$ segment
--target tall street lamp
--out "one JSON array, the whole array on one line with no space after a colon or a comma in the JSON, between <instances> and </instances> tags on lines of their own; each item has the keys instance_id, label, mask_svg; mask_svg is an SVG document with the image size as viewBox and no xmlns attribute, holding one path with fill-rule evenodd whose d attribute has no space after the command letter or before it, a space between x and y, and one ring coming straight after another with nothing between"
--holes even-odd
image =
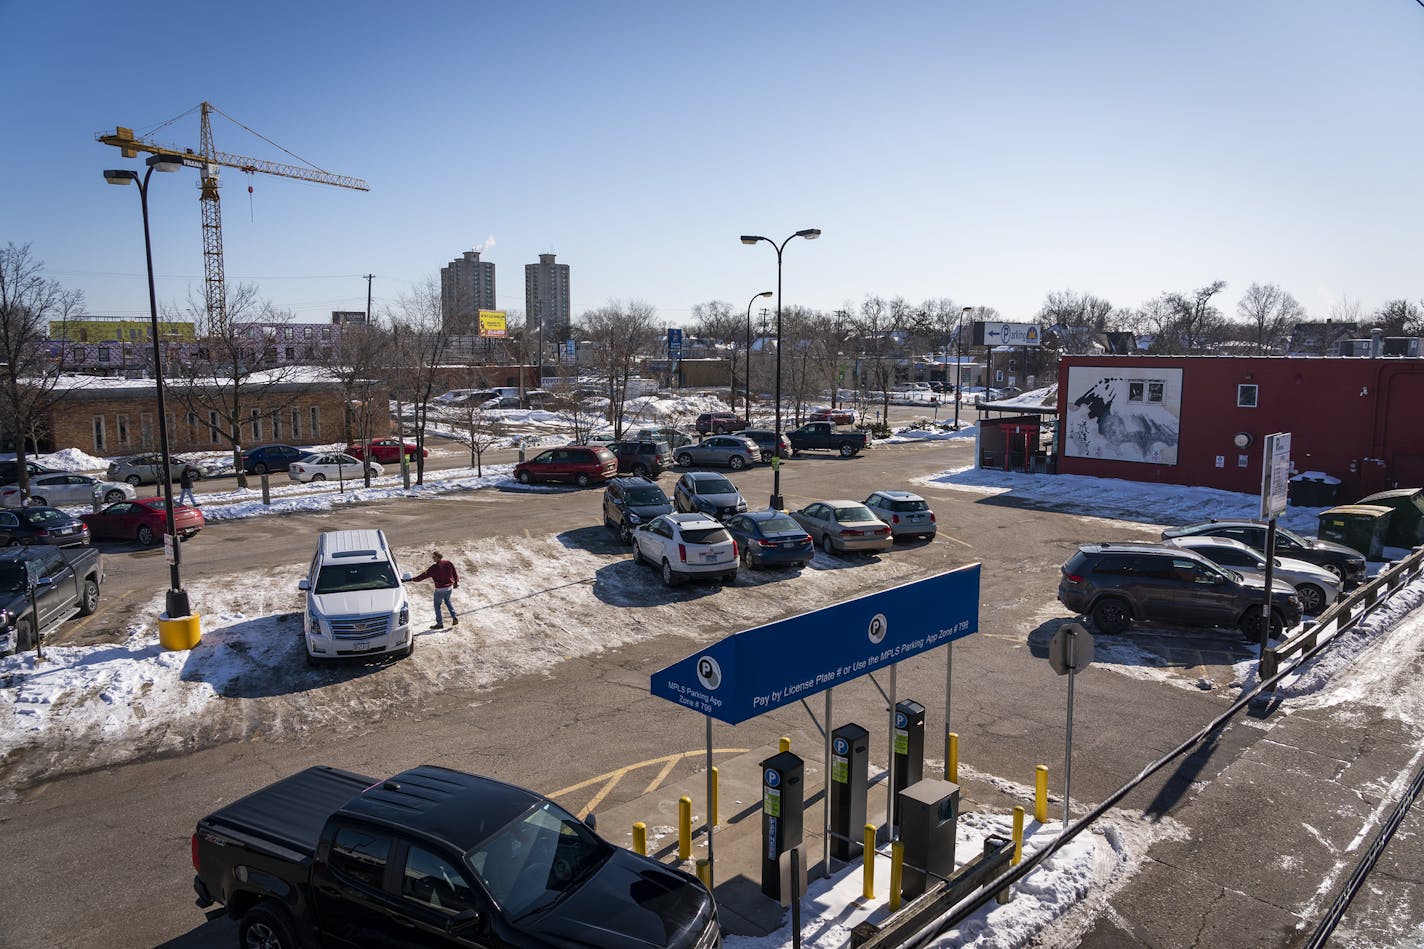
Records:
<instances>
[{"instance_id":1,"label":"tall street lamp","mask_svg":"<svg viewBox=\"0 0 1424 949\"><path fill-rule=\"evenodd\" d=\"M754 295L749 301L746 312L746 340L744 378L744 409L748 425L752 425L750 413L750 373L751 331L751 309L756 299L772 297L773 291L767 290Z\"/></svg>"},{"instance_id":2,"label":"tall street lamp","mask_svg":"<svg viewBox=\"0 0 1424 949\"><path fill-rule=\"evenodd\" d=\"M170 587L166 596L166 619L174 620L190 617L192 613L187 592L181 587L179 545L175 530L173 487L166 412L162 356L160 345L148 207L148 183L153 171L174 172L183 167L183 159L178 156L155 154L146 159L147 169L141 180L136 171L128 169L106 170L102 174L108 183L121 186L134 182L138 185L142 210L149 294L157 410L166 515L166 544L172 552L170 567Z\"/></svg>"},{"instance_id":3,"label":"tall street lamp","mask_svg":"<svg viewBox=\"0 0 1424 949\"><path fill-rule=\"evenodd\" d=\"M769 238L753 235L743 235L740 239L743 244L752 245L764 241L774 248L777 256L776 327L776 340L777 346L775 370L775 431L773 469L773 489L769 506L774 509L782 509L784 505L780 490L781 440L782 429L781 368L782 328L782 257L784 246L798 236L812 241L821 235L821 229L811 228L797 231L779 244Z\"/></svg>"},{"instance_id":4,"label":"tall street lamp","mask_svg":"<svg viewBox=\"0 0 1424 949\"><path fill-rule=\"evenodd\" d=\"M955 342L956 362L955 408L954 427L957 432L959 428L959 416L962 393L962 324L965 317L972 312L973 307L964 307L957 325Z\"/></svg>"}]
</instances>

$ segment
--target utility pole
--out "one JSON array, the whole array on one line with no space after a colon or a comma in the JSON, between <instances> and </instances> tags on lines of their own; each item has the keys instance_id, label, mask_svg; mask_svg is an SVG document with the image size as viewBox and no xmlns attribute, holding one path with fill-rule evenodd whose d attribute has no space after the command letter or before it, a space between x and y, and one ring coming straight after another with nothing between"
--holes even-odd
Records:
<instances>
[{"instance_id":1,"label":"utility pole","mask_svg":"<svg viewBox=\"0 0 1424 949\"><path fill-rule=\"evenodd\" d=\"M367 281L368 287L366 314L366 321L368 326L372 324L371 308L372 298L372 286L373 274L368 274L363 277Z\"/></svg>"}]
</instances>

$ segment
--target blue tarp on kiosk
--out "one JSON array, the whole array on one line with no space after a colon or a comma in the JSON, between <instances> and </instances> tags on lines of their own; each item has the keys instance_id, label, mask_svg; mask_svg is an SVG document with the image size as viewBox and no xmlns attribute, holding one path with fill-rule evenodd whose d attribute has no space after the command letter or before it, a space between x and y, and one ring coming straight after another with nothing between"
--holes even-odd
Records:
<instances>
[{"instance_id":1,"label":"blue tarp on kiosk","mask_svg":"<svg viewBox=\"0 0 1424 949\"><path fill-rule=\"evenodd\" d=\"M973 565L731 635L651 676L650 693L733 725L977 632L981 566Z\"/></svg>"}]
</instances>

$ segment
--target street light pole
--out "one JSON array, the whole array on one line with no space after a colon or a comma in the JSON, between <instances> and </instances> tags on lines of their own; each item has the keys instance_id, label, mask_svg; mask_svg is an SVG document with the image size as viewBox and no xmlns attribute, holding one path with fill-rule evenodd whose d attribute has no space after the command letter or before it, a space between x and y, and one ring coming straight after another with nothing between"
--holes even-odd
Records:
<instances>
[{"instance_id":1,"label":"street light pole","mask_svg":"<svg viewBox=\"0 0 1424 949\"><path fill-rule=\"evenodd\" d=\"M962 393L962 324L965 316L972 312L973 307L964 307L957 325L955 342L956 362L955 407L954 427L957 432L959 428L959 416Z\"/></svg>"},{"instance_id":2,"label":"street light pole","mask_svg":"<svg viewBox=\"0 0 1424 949\"><path fill-rule=\"evenodd\" d=\"M782 509L784 505L780 490L781 445L782 425L781 368L782 330L782 257L784 246L798 236L812 241L821 235L821 230L816 227L797 231L778 244L769 238L753 235L743 235L740 239L743 244L752 245L764 241L775 249L777 257L776 323L777 329L776 337L777 345L775 372L775 432L773 466L773 488L769 506L774 509Z\"/></svg>"},{"instance_id":3,"label":"street light pole","mask_svg":"<svg viewBox=\"0 0 1424 949\"><path fill-rule=\"evenodd\" d=\"M750 412L750 362L751 340L751 307L757 299L773 296L773 291L767 290L754 295L749 301L746 312L746 338L744 376L744 411L748 426L752 424Z\"/></svg>"},{"instance_id":4,"label":"street light pole","mask_svg":"<svg viewBox=\"0 0 1424 949\"><path fill-rule=\"evenodd\" d=\"M147 170L141 180L135 171L127 169L103 171L104 177L110 184L125 185L132 181L138 185L141 204L146 257L156 393L166 517L166 541L172 552L170 567L170 588L165 596L166 615L170 620L192 616L188 595L181 585L179 543L176 535L172 476L165 401L165 391L160 343L148 205L148 183L153 171L173 172L184 166L180 157L159 154L147 158Z\"/></svg>"}]
</instances>

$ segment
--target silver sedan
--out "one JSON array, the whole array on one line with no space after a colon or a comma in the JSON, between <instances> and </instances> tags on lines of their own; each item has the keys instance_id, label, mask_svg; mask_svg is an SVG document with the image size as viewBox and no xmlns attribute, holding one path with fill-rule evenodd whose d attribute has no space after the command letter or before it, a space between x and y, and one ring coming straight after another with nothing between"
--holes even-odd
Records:
<instances>
[{"instance_id":1,"label":"silver sedan","mask_svg":"<svg viewBox=\"0 0 1424 949\"><path fill-rule=\"evenodd\" d=\"M800 510L791 512L791 516L816 540L827 554L855 551L873 553L890 549L894 543L891 528L881 521L861 502L846 500L817 501Z\"/></svg>"},{"instance_id":2,"label":"silver sedan","mask_svg":"<svg viewBox=\"0 0 1424 949\"><path fill-rule=\"evenodd\" d=\"M98 501L107 504L134 498L136 490L127 483L101 480L86 474L71 472L49 472L30 476L29 484L30 504L39 506L88 505ZM6 507L18 506L19 499L18 490L4 492L0 499Z\"/></svg>"},{"instance_id":3,"label":"silver sedan","mask_svg":"<svg viewBox=\"0 0 1424 949\"><path fill-rule=\"evenodd\" d=\"M725 465L736 471L762 461L762 450L748 438L732 435L716 435L704 439L701 443L684 445L676 451L675 460L679 466L688 467L696 464Z\"/></svg>"},{"instance_id":4,"label":"silver sedan","mask_svg":"<svg viewBox=\"0 0 1424 949\"><path fill-rule=\"evenodd\" d=\"M1278 581L1285 581L1295 588L1301 602L1302 614L1316 616L1337 599L1340 593L1340 579L1332 572L1323 567L1292 558L1278 556L1273 566L1273 578ZM1264 578L1266 562L1264 555L1253 548L1233 539L1206 535L1192 535L1173 538L1167 543L1198 553L1217 564L1248 576Z\"/></svg>"}]
</instances>

